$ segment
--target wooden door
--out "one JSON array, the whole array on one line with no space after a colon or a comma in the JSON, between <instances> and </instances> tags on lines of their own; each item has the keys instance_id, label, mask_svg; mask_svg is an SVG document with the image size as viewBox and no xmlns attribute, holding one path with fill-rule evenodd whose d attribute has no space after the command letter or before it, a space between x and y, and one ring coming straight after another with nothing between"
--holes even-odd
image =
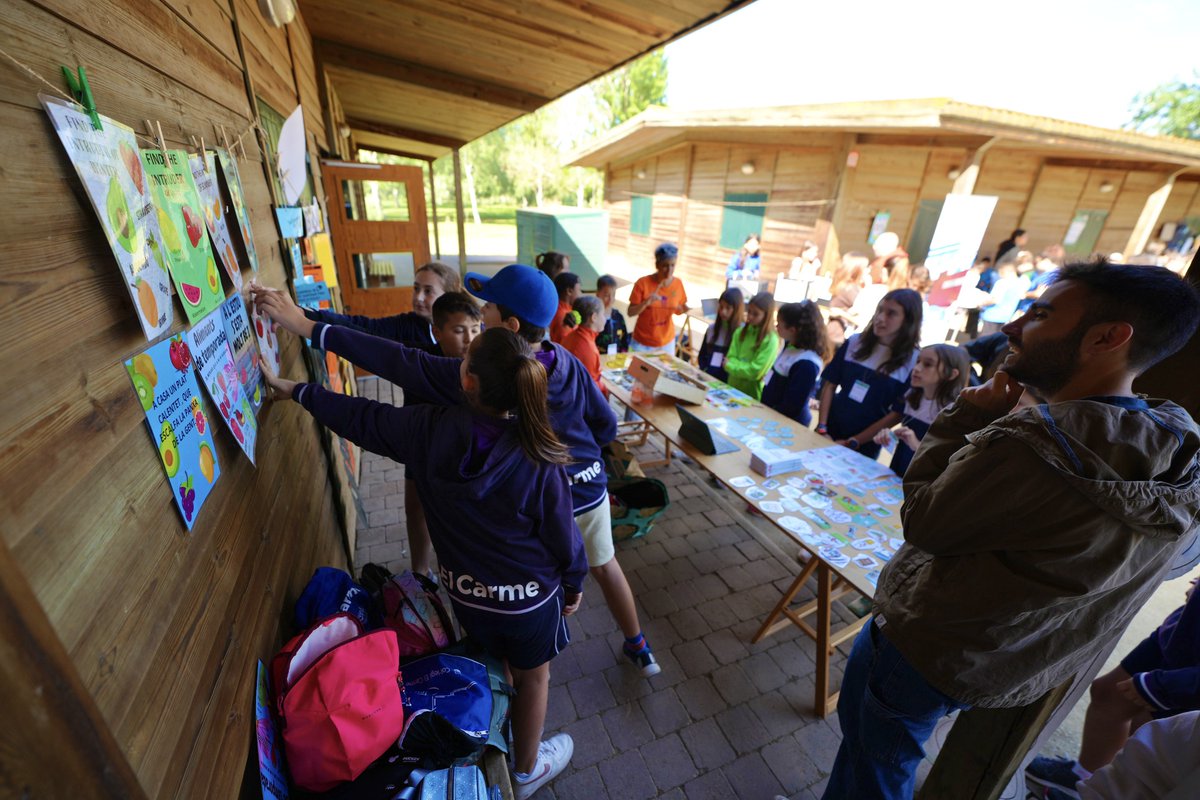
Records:
<instances>
[{"instance_id":1,"label":"wooden door","mask_svg":"<svg viewBox=\"0 0 1200 800\"><path fill-rule=\"evenodd\" d=\"M347 313L376 317L392 315L411 310L414 270L430 260L424 190L424 173L419 167L370 164L340 161L324 161L322 168L328 204L332 243L335 251L339 282Z\"/></svg>"}]
</instances>

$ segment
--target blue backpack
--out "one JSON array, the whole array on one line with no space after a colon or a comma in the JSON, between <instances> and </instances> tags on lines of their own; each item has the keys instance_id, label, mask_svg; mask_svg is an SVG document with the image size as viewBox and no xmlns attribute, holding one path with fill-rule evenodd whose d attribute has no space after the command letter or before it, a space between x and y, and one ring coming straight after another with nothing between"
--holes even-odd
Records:
<instances>
[{"instance_id":1,"label":"blue backpack","mask_svg":"<svg viewBox=\"0 0 1200 800\"><path fill-rule=\"evenodd\" d=\"M367 632L381 626L381 621L374 612L368 592L354 581L351 575L342 570L331 567L319 567L314 573L296 603L294 611L294 622L296 630L306 630L318 621L338 613L348 613L357 618Z\"/></svg>"},{"instance_id":2,"label":"blue backpack","mask_svg":"<svg viewBox=\"0 0 1200 800\"><path fill-rule=\"evenodd\" d=\"M413 722L426 712L433 712L442 717L480 749L487 743L492 719L493 701L488 671L484 664L466 657L441 652L406 663L400 669L401 695L406 717L405 729L399 740L401 747L406 749L405 738L412 727Z\"/></svg>"}]
</instances>

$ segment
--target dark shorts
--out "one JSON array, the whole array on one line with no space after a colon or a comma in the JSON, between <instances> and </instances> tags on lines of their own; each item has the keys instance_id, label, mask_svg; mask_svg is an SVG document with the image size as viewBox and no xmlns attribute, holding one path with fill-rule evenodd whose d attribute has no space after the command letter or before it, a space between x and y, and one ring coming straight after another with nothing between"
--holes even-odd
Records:
<instances>
[{"instance_id":1,"label":"dark shorts","mask_svg":"<svg viewBox=\"0 0 1200 800\"><path fill-rule=\"evenodd\" d=\"M1131 675L1167 668L1164 656L1158 640L1157 630L1140 643L1121 660L1120 667Z\"/></svg>"},{"instance_id":2,"label":"dark shorts","mask_svg":"<svg viewBox=\"0 0 1200 800\"><path fill-rule=\"evenodd\" d=\"M534 610L519 614L503 614L467 607L451 598L455 615L465 632L492 655L505 660L513 667L524 670L533 669L553 659L570 641L566 617L562 616L563 593L561 587L553 597Z\"/></svg>"}]
</instances>

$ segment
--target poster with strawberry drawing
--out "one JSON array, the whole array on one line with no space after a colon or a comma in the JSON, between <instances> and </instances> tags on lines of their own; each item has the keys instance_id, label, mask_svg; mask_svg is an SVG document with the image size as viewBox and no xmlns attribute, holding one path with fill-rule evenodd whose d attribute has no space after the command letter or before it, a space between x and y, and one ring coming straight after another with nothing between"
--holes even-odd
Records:
<instances>
[{"instance_id":1,"label":"poster with strawberry drawing","mask_svg":"<svg viewBox=\"0 0 1200 800\"><path fill-rule=\"evenodd\" d=\"M255 249L243 187L241 182L236 160L229 151L218 149L216 153L225 187L229 196L231 205L238 223L237 230L253 271L259 271L259 263Z\"/></svg>"},{"instance_id":2,"label":"poster with strawberry drawing","mask_svg":"<svg viewBox=\"0 0 1200 800\"><path fill-rule=\"evenodd\" d=\"M221 307L225 331L233 357L235 370L244 392L249 401L252 412L256 415L261 408L266 391L259 365L260 354L253 333L253 329L246 310L246 302L241 294L234 294Z\"/></svg>"},{"instance_id":3,"label":"poster with strawberry drawing","mask_svg":"<svg viewBox=\"0 0 1200 800\"><path fill-rule=\"evenodd\" d=\"M237 372L224 323L223 312L220 308L191 328L187 335L193 363L205 387L229 430L251 463L255 464L255 447L257 435L257 422Z\"/></svg>"},{"instance_id":4,"label":"poster with strawberry drawing","mask_svg":"<svg viewBox=\"0 0 1200 800\"><path fill-rule=\"evenodd\" d=\"M202 155L198 154L190 156L190 167L199 198L210 239L226 273L236 289L240 291L243 283L239 265L234 250L225 216L225 208L219 187L216 159L210 151Z\"/></svg>"},{"instance_id":5,"label":"poster with strawberry drawing","mask_svg":"<svg viewBox=\"0 0 1200 800\"><path fill-rule=\"evenodd\" d=\"M192 175L187 154L182 151L143 150L141 154L143 166L157 212L161 252L166 261L189 322L194 324L219 306L225 298L214 256L206 230L201 203Z\"/></svg>"},{"instance_id":6,"label":"poster with strawberry drawing","mask_svg":"<svg viewBox=\"0 0 1200 800\"><path fill-rule=\"evenodd\" d=\"M252 302L250 307L251 319L262 360L272 372L278 375L281 369L281 359L278 340L276 334L277 324L268 316L260 313Z\"/></svg>"},{"instance_id":7,"label":"poster with strawberry drawing","mask_svg":"<svg viewBox=\"0 0 1200 800\"><path fill-rule=\"evenodd\" d=\"M124 364L145 413L149 431L168 479L175 502L189 531L193 528L198 513L221 474L210 425L204 411L192 366L192 355L184 336L180 334L156 343Z\"/></svg>"},{"instance_id":8,"label":"poster with strawberry drawing","mask_svg":"<svg viewBox=\"0 0 1200 800\"><path fill-rule=\"evenodd\" d=\"M157 218L133 130L111 119L101 116L102 131L94 129L90 119L78 105L46 96L39 97L84 187L120 269L125 287L131 298L146 339L151 341L168 332L173 322L169 275L161 254Z\"/></svg>"}]
</instances>

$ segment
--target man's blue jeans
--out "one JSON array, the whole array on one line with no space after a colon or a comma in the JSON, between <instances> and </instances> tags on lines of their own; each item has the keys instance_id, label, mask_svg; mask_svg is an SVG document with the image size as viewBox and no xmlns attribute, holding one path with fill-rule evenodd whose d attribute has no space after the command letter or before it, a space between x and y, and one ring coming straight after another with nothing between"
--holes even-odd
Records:
<instances>
[{"instance_id":1,"label":"man's blue jeans","mask_svg":"<svg viewBox=\"0 0 1200 800\"><path fill-rule=\"evenodd\" d=\"M916 768L924 756L924 746L939 719L955 710L966 707L931 687L887 639L872 620L857 636L845 670L838 705L839 720L843 738L823 798L827 800L909 800L913 795Z\"/></svg>"}]
</instances>

